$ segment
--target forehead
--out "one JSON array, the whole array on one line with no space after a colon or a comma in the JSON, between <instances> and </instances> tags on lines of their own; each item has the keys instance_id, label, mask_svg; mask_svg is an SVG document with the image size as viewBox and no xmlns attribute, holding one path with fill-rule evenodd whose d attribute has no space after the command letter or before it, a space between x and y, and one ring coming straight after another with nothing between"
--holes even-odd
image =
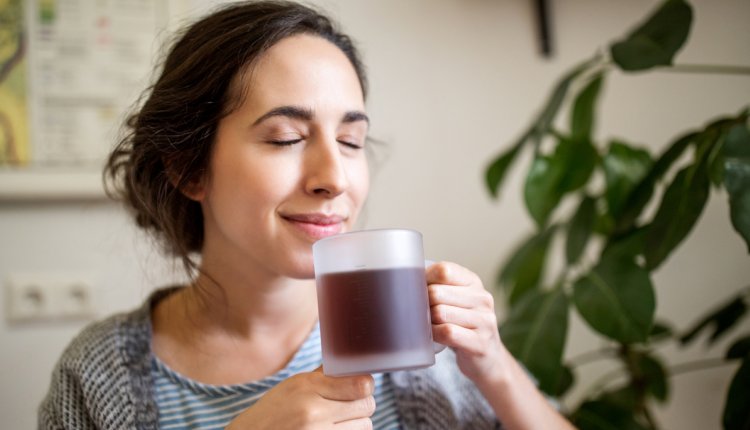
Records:
<instances>
[{"instance_id":1,"label":"forehead","mask_svg":"<svg viewBox=\"0 0 750 430\"><path fill-rule=\"evenodd\" d=\"M241 109L256 108L260 110L283 105L306 105L312 108L339 105L346 105L346 109L363 109L364 105L362 89L355 69L349 59L338 47L321 37L303 34L285 38L271 47L253 64L239 78L233 86L235 94L241 93Z\"/></svg>"}]
</instances>

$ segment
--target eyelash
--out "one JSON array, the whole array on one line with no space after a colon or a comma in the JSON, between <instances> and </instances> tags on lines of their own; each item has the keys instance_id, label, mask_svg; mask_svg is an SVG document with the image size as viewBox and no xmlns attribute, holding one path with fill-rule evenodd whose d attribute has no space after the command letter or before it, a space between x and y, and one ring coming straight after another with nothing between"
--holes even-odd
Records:
<instances>
[{"instance_id":1,"label":"eyelash","mask_svg":"<svg viewBox=\"0 0 750 430\"><path fill-rule=\"evenodd\" d=\"M302 139L294 139L290 140L270 140L269 143L279 146L290 146L298 143L302 141ZM363 146L348 142L344 141L338 141L339 143L348 147L352 149L363 149Z\"/></svg>"},{"instance_id":2,"label":"eyelash","mask_svg":"<svg viewBox=\"0 0 750 430\"><path fill-rule=\"evenodd\" d=\"M291 140L270 140L269 143L279 146L290 146L295 144L301 142L301 139L295 139Z\"/></svg>"}]
</instances>

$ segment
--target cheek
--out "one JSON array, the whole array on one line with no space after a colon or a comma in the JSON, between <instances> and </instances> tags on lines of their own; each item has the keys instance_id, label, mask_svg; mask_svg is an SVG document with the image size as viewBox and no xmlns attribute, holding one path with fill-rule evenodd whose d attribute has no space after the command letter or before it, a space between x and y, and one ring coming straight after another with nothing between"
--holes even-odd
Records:
<instances>
[{"instance_id":1,"label":"cheek","mask_svg":"<svg viewBox=\"0 0 750 430\"><path fill-rule=\"evenodd\" d=\"M245 179L242 185L238 184L234 185L238 187L246 186L243 191L240 187L240 192L245 192L256 200L259 205L274 206L293 192L298 183L299 169L299 165L295 163L274 162L270 159L265 162L252 163L246 168Z\"/></svg>"},{"instance_id":2,"label":"cheek","mask_svg":"<svg viewBox=\"0 0 750 430\"><path fill-rule=\"evenodd\" d=\"M217 160L213 167L212 189L214 193L223 195L222 200L231 207L236 207L246 213L252 209L258 209L273 206L293 188L295 179L293 174L295 167L272 158L248 151L248 153L237 153Z\"/></svg>"},{"instance_id":3,"label":"cheek","mask_svg":"<svg viewBox=\"0 0 750 430\"><path fill-rule=\"evenodd\" d=\"M350 177L352 188L353 196L360 208L368 196L370 182L369 169L366 159L363 161L359 162L351 172Z\"/></svg>"}]
</instances>

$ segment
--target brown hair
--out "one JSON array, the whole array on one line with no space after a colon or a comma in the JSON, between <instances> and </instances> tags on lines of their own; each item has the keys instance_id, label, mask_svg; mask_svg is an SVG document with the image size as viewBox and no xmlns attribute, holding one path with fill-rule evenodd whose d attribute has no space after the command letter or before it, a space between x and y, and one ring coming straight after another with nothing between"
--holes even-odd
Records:
<instances>
[{"instance_id":1,"label":"brown hair","mask_svg":"<svg viewBox=\"0 0 750 430\"><path fill-rule=\"evenodd\" d=\"M129 117L125 124L127 133L110 154L104 170L105 182L109 196L122 200L134 215L138 225L153 234L168 253L180 258L188 271L197 269L189 254L201 251L204 237L203 220L200 204L184 195L181 191L198 182L207 171L218 122L239 105L243 96L232 89L233 82L249 69L265 51L284 38L298 34L310 34L324 38L342 50L354 67L365 95L367 91L366 75L358 53L350 38L339 31L334 23L322 13L301 4L285 1L256 1L230 4L219 9L186 28L174 44L165 59L160 75L153 86L144 93L145 100L140 109Z\"/></svg>"}]
</instances>

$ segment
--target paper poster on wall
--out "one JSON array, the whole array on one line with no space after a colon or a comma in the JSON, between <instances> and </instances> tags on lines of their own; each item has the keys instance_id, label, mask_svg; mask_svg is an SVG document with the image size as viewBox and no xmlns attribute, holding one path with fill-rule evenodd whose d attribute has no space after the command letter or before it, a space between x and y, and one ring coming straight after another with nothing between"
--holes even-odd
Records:
<instances>
[{"instance_id":1,"label":"paper poster on wall","mask_svg":"<svg viewBox=\"0 0 750 430\"><path fill-rule=\"evenodd\" d=\"M102 196L101 169L106 155L115 143L125 116L147 84L154 67L153 60L160 34L164 32L167 24L167 0L7 0L0 3L0 14L4 22L11 22L0 32L0 60L3 64L0 85L0 120L3 124L3 136L0 142L0 198L13 199L92 197Z\"/></svg>"},{"instance_id":2,"label":"paper poster on wall","mask_svg":"<svg viewBox=\"0 0 750 430\"><path fill-rule=\"evenodd\" d=\"M21 165L28 162L29 140L28 136L27 89L27 65L23 18L23 6L20 0L10 0L0 6L0 20L3 24L0 28L0 165Z\"/></svg>"}]
</instances>

